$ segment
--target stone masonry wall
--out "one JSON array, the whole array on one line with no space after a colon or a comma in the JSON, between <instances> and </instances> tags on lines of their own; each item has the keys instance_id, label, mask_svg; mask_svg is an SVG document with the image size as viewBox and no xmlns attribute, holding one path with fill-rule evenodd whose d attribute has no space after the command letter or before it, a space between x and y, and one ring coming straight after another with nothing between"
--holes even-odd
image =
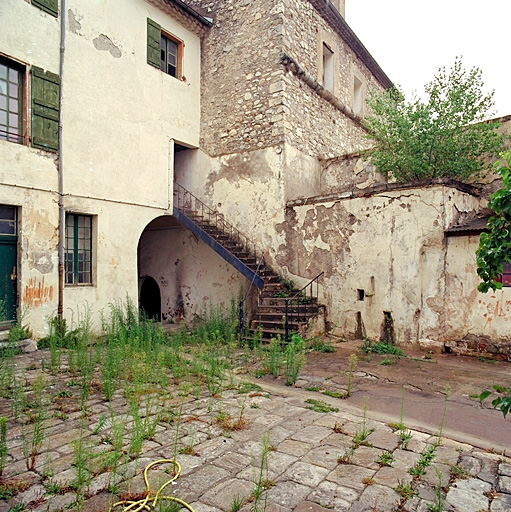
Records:
<instances>
[{"instance_id":1,"label":"stone masonry wall","mask_svg":"<svg viewBox=\"0 0 511 512\"><path fill-rule=\"evenodd\" d=\"M283 17L277 0L267 0L255 2L250 0L216 0L204 1L188 0L191 7L201 7L201 12L214 18L214 24L203 41L202 58L202 105L201 148L212 156L234 153L271 146L281 142L281 133L275 126L279 108L273 100L274 91L281 94L278 88L285 70L276 63L282 46Z\"/></svg>"},{"instance_id":2,"label":"stone masonry wall","mask_svg":"<svg viewBox=\"0 0 511 512\"><path fill-rule=\"evenodd\" d=\"M343 103L351 107L354 72L364 83L364 89L379 87L369 71L342 39L319 14L308 0L212 0L206 1L188 0L189 5L200 9L203 14L215 19L203 42L202 57L202 105L201 148L213 156L269 147L286 141L310 156L327 155L331 157L338 156L368 147L362 127L345 115L290 72L279 61L279 56L285 54L290 56L313 77L317 77L319 63L323 57L317 53L325 39L335 52L335 96Z\"/></svg>"}]
</instances>

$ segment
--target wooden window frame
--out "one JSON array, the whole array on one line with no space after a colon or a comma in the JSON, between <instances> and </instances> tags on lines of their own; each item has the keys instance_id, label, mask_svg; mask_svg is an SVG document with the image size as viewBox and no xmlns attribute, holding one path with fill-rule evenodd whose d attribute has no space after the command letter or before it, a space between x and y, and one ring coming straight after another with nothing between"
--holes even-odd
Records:
<instances>
[{"instance_id":1,"label":"wooden window frame","mask_svg":"<svg viewBox=\"0 0 511 512\"><path fill-rule=\"evenodd\" d=\"M160 70L169 75L180 80L183 78L182 72L183 50L184 45L183 41L163 30L161 30L161 42L160 53L161 57ZM175 74L169 73L168 68L168 63L167 59L162 56L164 51L163 46L163 40L173 42L176 46L176 59ZM165 57L168 57L168 52L165 50Z\"/></svg>"},{"instance_id":2,"label":"wooden window frame","mask_svg":"<svg viewBox=\"0 0 511 512\"><path fill-rule=\"evenodd\" d=\"M18 107L16 113L18 117L18 126L17 133L8 131L9 126L8 119L4 129L0 127L0 140L20 144L26 144L27 140L26 136L27 132L27 88L26 83L27 69L24 64L13 60L0 54L0 64L7 67L8 70L16 70L18 75L17 95ZM14 113L14 110L9 110L10 95L6 93L6 108L5 110L7 118ZM9 90L8 80L6 83Z\"/></svg>"},{"instance_id":3,"label":"wooden window frame","mask_svg":"<svg viewBox=\"0 0 511 512\"><path fill-rule=\"evenodd\" d=\"M93 285L93 265L94 261L93 246L93 232L94 216L82 214L67 212L65 219L65 241L64 245L65 259L64 267L65 281L66 286L89 286ZM79 247L80 240L85 241L85 247ZM80 232L81 227L83 230L88 229L88 235ZM80 219L86 221L83 226L80 226Z\"/></svg>"}]
</instances>

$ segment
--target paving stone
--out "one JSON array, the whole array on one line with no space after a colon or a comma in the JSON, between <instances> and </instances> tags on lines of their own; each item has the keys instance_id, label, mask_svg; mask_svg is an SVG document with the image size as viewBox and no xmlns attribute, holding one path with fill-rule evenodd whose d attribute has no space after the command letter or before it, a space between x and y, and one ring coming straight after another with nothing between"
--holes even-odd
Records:
<instances>
[{"instance_id":1,"label":"paving stone","mask_svg":"<svg viewBox=\"0 0 511 512\"><path fill-rule=\"evenodd\" d=\"M308 463L314 464L331 470L335 468L338 464L339 450L334 446L322 445L318 447L311 450L305 455L302 457L302 461Z\"/></svg>"},{"instance_id":2,"label":"paving stone","mask_svg":"<svg viewBox=\"0 0 511 512\"><path fill-rule=\"evenodd\" d=\"M381 449L365 446L360 446L355 450L350 462L353 464L377 470L381 466L376 462L377 458L384 452Z\"/></svg>"},{"instance_id":3,"label":"paving stone","mask_svg":"<svg viewBox=\"0 0 511 512\"><path fill-rule=\"evenodd\" d=\"M304 455L311 450L311 445L307 443L290 439L286 439L286 440L277 445L277 450L281 452L297 456L299 457Z\"/></svg>"},{"instance_id":4,"label":"paving stone","mask_svg":"<svg viewBox=\"0 0 511 512\"><path fill-rule=\"evenodd\" d=\"M477 458L481 460L482 465L482 469L476 475L478 478L487 482L494 486L497 482L497 474L500 461L500 457L493 454L489 454L478 451L475 454Z\"/></svg>"},{"instance_id":5,"label":"paving stone","mask_svg":"<svg viewBox=\"0 0 511 512\"><path fill-rule=\"evenodd\" d=\"M32 509L32 512L49 512L65 510L71 506L76 500L76 494L72 493L68 493L61 495L56 495L49 498L38 506Z\"/></svg>"},{"instance_id":6,"label":"paving stone","mask_svg":"<svg viewBox=\"0 0 511 512\"><path fill-rule=\"evenodd\" d=\"M208 460L215 458L227 451L232 451L234 447L234 442L230 439L221 436L214 439L209 439L204 442L197 445L196 448L197 452L201 454L201 458Z\"/></svg>"},{"instance_id":7,"label":"paving stone","mask_svg":"<svg viewBox=\"0 0 511 512\"><path fill-rule=\"evenodd\" d=\"M298 460L298 458L290 455L278 452L270 452L269 459L269 475L270 479L275 480L283 473L284 473L289 466ZM252 467L238 473L238 477L243 479L252 480L254 476L259 470L258 463L258 458Z\"/></svg>"},{"instance_id":8,"label":"paving stone","mask_svg":"<svg viewBox=\"0 0 511 512\"><path fill-rule=\"evenodd\" d=\"M511 494L511 477L505 476L500 476L498 480L498 484L500 491L509 494Z\"/></svg>"},{"instance_id":9,"label":"paving stone","mask_svg":"<svg viewBox=\"0 0 511 512\"><path fill-rule=\"evenodd\" d=\"M476 478L471 478L466 480L457 481L449 490L446 497L446 503L452 505L456 512L477 512L488 509L489 501L487 497L483 493L491 490L491 485Z\"/></svg>"},{"instance_id":10,"label":"paving stone","mask_svg":"<svg viewBox=\"0 0 511 512\"><path fill-rule=\"evenodd\" d=\"M511 495L507 494L498 494L493 500L490 507L490 512L509 512L511 509Z\"/></svg>"},{"instance_id":11,"label":"paving stone","mask_svg":"<svg viewBox=\"0 0 511 512\"><path fill-rule=\"evenodd\" d=\"M50 450L56 450L63 454L68 454L74 452L74 447L73 442L80 438L80 434L85 434L84 437L88 437L91 433L78 429L71 429L61 433L51 436L45 439L45 446Z\"/></svg>"},{"instance_id":12,"label":"paving stone","mask_svg":"<svg viewBox=\"0 0 511 512\"><path fill-rule=\"evenodd\" d=\"M421 480L435 487L439 485L439 477L437 471L439 472L441 479L442 487L449 483L450 478L451 466L443 464L432 463L432 465L426 468L426 473L422 476Z\"/></svg>"},{"instance_id":13,"label":"paving stone","mask_svg":"<svg viewBox=\"0 0 511 512\"><path fill-rule=\"evenodd\" d=\"M247 468L247 467L251 467L252 461L251 457L247 455L234 452L227 452L214 460L214 465L221 467L235 474Z\"/></svg>"},{"instance_id":14,"label":"paving stone","mask_svg":"<svg viewBox=\"0 0 511 512\"><path fill-rule=\"evenodd\" d=\"M186 477L186 479L182 478L176 481L175 492L179 497L189 503L191 501L197 501L205 493L226 478L230 477L230 473L224 469L216 467L211 464L207 464L200 467Z\"/></svg>"},{"instance_id":15,"label":"paving stone","mask_svg":"<svg viewBox=\"0 0 511 512\"><path fill-rule=\"evenodd\" d=\"M347 487L340 486L333 482L323 481L307 496L308 500L313 501L327 508L342 512L347 511L359 496L360 495L360 491Z\"/></svg>"},{"instance_id":16,"label":"paving stone","mask_svg":"<svg viewBox=\"0 0 511 512\"><path fill-rule=\"evenodd\" d=\"M375 512L388 512L394 509L400 501L400 496L391 488L381 485L376 484L367 486L365 490L362 493L359 502L364 505L365 504L371 506Z\"/></svg>"},{"instance_id":17,"label":"paving stone","mask_svg":"<svg viewBox=\"0 0 511 512\"><path fill-rule=\"evenodd\" d=\"M284 482L280 482L274 487L267 491L268 501L271 503L285 507L285 510L292 510L311 492L311 488L295 482L288 481Z\"/></svg>"},{"instance_id":18,"label":"paving stone","mask_svg":"<svg viewBox=\"0 0 511 512\"><path fill-rule=\"evenodd\" d=\"M442 463L440 464L456 465L458 461L460 454L453 448L448 447L444 446L438 446L435 452L435 462Z\"/></svg>"},{"instance_id":19,"label":"paving stone","mask_svg":"<svg viewBox=\"0 0 511 512\"><path fill-rule=\"evenodd\" d=\"M378 428L368 436L367 440L373 447L391 451L395 449L398 445L398 436L387 426L388 430L380 428Z\"/></svg>"},{"instance_id":20,"label":"paving stone","mask_svg":"<svg viewBox=\"0 0 511 512\"><path fill-rule=\"evenodd\" d=\"M190 503L190 504L195 512L223 512L219 509L215 507L210 506L201 502L192 502L194 503Z\"/></svg>"},{"instance_id":21,"label":"paving stone","mask_svg":"<svg viewBox=\"0 0 511 512\"><path fill-rule=\"evenodd\" d=\"M482 470L483 466L482 461L476 457L466 454L468 455L462 455L458 464L464 471L473 476L475 476Z\"/></svg>"},{"instance_id":22,"label":"paving stone","mask_svg":"<svg viewBox=\"0 0 511 512\"><path fill-rule=\"evenodd\" d=\"M278 480L290 480L312 487L317 486L325 477L329 473L329 469L310 464L304 462L298 461L288 468Z\"/></svg>"},{"instance_id":23,"label":"paving stone","mask_svg":"<svg viewBox=\"0 0 511 512\"><path fill-rule=\"evenodd\" d=\"M337 483L339 485L348 487L360 490L364 489L366 484L362 483L363 479L374 477L376 471L349 464L345 464L339 466L327 475L327 480Z\"/></svg>"},{"instance_id":24,"label":"paving stone","mask_svg":"<svg viewBox=\"0 0 511 512\"><path fill-rule=\"evenodd\" d=\"M310 443L314 445L319 443L331 434L331 429L324 427L312 425L301 429L292 436L292 439L299 441L306 442Z\"/></svg>"},{"instance_id":25,"label":"paving stone","mask_svg":"<svg viewBox=\"0 0 511 512\"><path fill-rule=\"evenodd\" d=\"M511 464L502 462L502 463L499 464L498 470L498 474L503 476L507 476L511 477Z\"/></svg>"},{"instance_id":26,"label":"paving stone","mask_svg":"<svg viewBox=\"0 0 511 512\"><path fill-rule=\"evenodd\" d=\"M254 487L254 483L246 480L242 480L235 478L237 479L230 479L211 489L201 497L201 501L207 504L223 509L229 508L235 498L239 498L242 502L245 498L249 497Z\"/></svg>"},{"instance_id":27,"label":"paving stone","mask_svg":"<svg viewBox=\"0 0 511 512\"><path fill-rule=\"evenodd\" d=\"M420 457L420 454L410 451L400 449L396 449L393 453L394 458L393 467L397 469L402 469L406 471L413 467Z\"/></svg>"},{"instance_id":28,"label":"paving stone","mask_svg":"<svg viewBox=\"0 0 511 512\"><path fill-rule=\"evenodd\" d=\"M404 482L408 483L412 481L412 476L406 470L390 467L381 467L375 474L373 477L374 481L378 483L389 487L394 488L398 486L400 482Z\"/></svg>"},{"instance_id":29,"label":"paving stone","mask_svg":"<svg viewBox=\"0 0 511 512\"><path fill-rule=\"evenodd\" d=\"M339 448L345 449L349 448L352 444L352 438L345 434L334 432L327 437L322 441L326 444L338 447Z\"/></svg>"},{"instance_id":30,"label":"paving stone","mask_svg":"<svg viewBox=\"0 0 511 512\"><path fill-rule=\"evenodd\" d=\"M295 512L329 512L329 509L322 507L316 503L307 501L305 501L301 503L292 511Z\"/></svg>"},{"instance_id":31,"label":"paving stone","mask_svg":"<svg viewBox=\"0 0 511 512\"><path fill-rule=\"evenodd\" d=\"M109 510L112 503L112 496L107 493L101 493L86 500L82 507L82 512L103 512Z\"/></svg>"},{"instance_id":32,"label":"paving stone","mask_svg":"<svg viewBox=\"0 0 511 512\"><path fill-rule=\"evenodd\" d=\"M35 484L25 491L17 494L11 501L15 504L20 504L27 505L37 501L44 497L46 490L44 486L40 484Z\"/></svg>"}]
</instances>

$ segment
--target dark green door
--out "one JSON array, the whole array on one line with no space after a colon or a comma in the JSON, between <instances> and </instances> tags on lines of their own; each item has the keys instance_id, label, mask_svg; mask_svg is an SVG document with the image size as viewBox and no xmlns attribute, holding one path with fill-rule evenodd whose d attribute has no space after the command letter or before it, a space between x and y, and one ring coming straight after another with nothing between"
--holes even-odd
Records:
<instances>
[{"instance_id":1,"label":"dark green door","mask_svg":"<svg viewBox=\"0 0 511 512\"><path fill-rule=\"evenodd\" d=\"M0 326L11 323L16 320L17 292L17 226L16 217L17 209L14 207L0 205Z\"/></svg>"}]
</instances>

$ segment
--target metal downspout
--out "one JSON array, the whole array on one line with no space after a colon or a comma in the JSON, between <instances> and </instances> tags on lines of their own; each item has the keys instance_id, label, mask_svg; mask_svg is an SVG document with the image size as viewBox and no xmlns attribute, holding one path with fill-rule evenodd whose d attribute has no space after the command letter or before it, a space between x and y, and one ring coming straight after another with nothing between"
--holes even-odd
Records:
<instances>
[{"instance_id":1,"label":"metal downspout","mask_svg":"<svg viewBox=\"0 0 511 512\"><path fill-rule=\"evenodd\" d=\"M60 48L59 75L59 112L58 135L58 162L57 166L59 177L58 183L59 191L59 231L58 254L58 316L60 323L63 319L63 305L64 283L64 247L65 225L65 214L63 201L64 197L63 162L62 125L62 102L63 80L63 71L65 44L65 15L66 9L65 4L65 0L61 0Z\"/></svg>"}]
</instances>

